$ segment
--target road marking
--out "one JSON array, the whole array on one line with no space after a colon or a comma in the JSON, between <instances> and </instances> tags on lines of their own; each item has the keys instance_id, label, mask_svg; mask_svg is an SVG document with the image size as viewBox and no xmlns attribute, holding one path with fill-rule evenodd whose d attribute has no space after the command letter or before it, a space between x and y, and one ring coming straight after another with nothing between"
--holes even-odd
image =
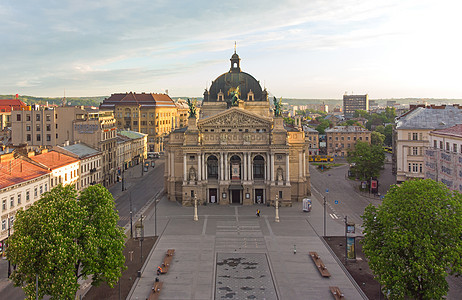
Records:
<instances>
[{"instance_id":1,"label":"road marking","mask_svg":"<svg viewBox=\"0 0 462 300\"><path fill-rule=\"evenodd\" d=\"M339 219L339 217L335 214L330 214L330 217L333 219Z\"/></svg>"}]
</instances>

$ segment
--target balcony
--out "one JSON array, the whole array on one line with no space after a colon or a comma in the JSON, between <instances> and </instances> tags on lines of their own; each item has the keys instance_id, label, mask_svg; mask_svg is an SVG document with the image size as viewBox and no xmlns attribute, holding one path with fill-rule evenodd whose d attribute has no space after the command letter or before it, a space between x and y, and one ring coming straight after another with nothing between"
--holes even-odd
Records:
<instances>
[{"instance_id":1,"label":"balcony","mask_svg":"<svg viewBox=\"0 0 462 300\"><path fill-rule=\"evenodd\" d=\"M90 168L90 172L91 174L95 172L96 172L96 168L92 168L91 170Z\"/></svg>"}]
</instances>

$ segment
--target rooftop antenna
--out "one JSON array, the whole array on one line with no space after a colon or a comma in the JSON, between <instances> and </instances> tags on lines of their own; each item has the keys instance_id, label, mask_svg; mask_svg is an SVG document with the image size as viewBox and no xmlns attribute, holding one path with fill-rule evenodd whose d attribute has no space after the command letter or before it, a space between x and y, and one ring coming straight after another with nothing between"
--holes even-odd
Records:
<instances>
[{"instance_id":1,"label":"rooftop antenna","mask_svg":"<svg viewBox=\"0 0 462 300\"><path fill-rule=\"evenodd\" d=\"M234 54L236 54L236 42L235 40L234 50Z\"/></svg>"}]
</instances>

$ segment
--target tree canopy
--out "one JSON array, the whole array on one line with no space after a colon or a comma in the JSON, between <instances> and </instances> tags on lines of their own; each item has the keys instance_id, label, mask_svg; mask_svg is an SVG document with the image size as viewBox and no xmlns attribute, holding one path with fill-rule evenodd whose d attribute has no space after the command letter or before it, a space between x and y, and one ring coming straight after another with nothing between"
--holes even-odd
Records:
<instances>
[{"instance_id":1,"label":"tree canopy","mask_svg":"<svg viewBox=\"0 0 462 300\"><path fill-rule=\"evenodd\" d=\"M371 144L374 145L383 146L385 138L385 135L381 133L376 131L372 131L371 134Z\"/></svg>"},{"instance_id":2,"label":"tree canopy","mask_svg":"<svg viewBox=\"0 0 462 300\"><path fill-rule=\"evenodd\" d=\"M382 146L375 145L371 145L365 142L358 141L355 145L355 149L348 152L347 161L355 164L354 171L356 174L356 176L362 179L368 179L372 177L378 177L380 171L383 167L385 158L385 155Z\"/></svg>"},{"instance_id":3,"label":"tree canopy","mask_svg":"<svg viewBox=\"0 0 462 300\"><path fill-rule=\"evenodd\" d=\"M408 181L390 189L379 207L368 205L363 216L364 235L363 250L376 277L383 287L383 291L388 294L390 299L402 299L409 297L416 299L441 299L448 291L448 284L445 279L448 274L462 274L462 195L456 191L451 191L443 184L429 179Z\"/></svg>"},{"instance_id":4,"label":"tree canopy","mask_svg":"<svg viewBox=\"0 0 462 300\"><path fill-rule=\"evenodd\" d=\"M117 225L118 215L115 209L113 197L106 188L100 185L91 186L83 191L77 197L77 192L73 186L59 186L43 194L41 198L28 209L17 213L13 235L11 236L7 255L12 264L16 265L16 269L12 272L11 278L16 286L22 286L27 296L31 299L35 299L36 276L38 276L38 291L40 299L45 295L49 295L54 299L73 299L79 287L78 278L92 278L92 284L97 285L104 281L112 287L120 278L125 259L122 252L124 247L124 234L122 228Z\"/></svg>"}]
</instances>

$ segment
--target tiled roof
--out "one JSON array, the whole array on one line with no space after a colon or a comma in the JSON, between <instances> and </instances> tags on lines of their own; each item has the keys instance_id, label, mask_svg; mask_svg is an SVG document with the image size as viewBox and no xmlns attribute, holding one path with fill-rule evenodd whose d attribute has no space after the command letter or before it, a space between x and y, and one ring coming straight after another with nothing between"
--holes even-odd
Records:
<instances>
[{"instance_id":1,"label":"tiled roof","mask_svg":"<svg viewBox=\"0 0 462 300\"><path fill-rule=\"evenodd\" d=\"M22 159L18 158L19 159L13 159L9 161L3 162L0 163L0 189L1 189L24 182L26 182L35 178L40 177L50 172L44 168L35 165Z\"/></svg>"},{"instance_id":2,"label":"tiled roof","mask_svg":"<svg viewBox=\"0 0 462 300\"><path fill-rule=\"evenodd\" d=\"M318 131L308 126L303 126L303 130L306 132L319 133Z\"/></svg>"},{"instance_id":3,"label":"tiled roof","mask_svg":"<svg viewBox=\"0 0 462 300\"><path fill-rule=\"evenodd\" d=\"M74 163L78 161L78 159L72 157L55 151L50 151L50 152L31 157L31 159L44 165L52 170L62 167L66 165Z\"/></svg>"},{"instance_id":4,"label":"tiled roof","mask_svg":"<svg viewBox=\"0 0 462 300\"><path fill-rule=\"evenodd\" d=\"M399 118L396 123L396 129L430 129L430 130L447 128L462 123L462 110L456 107L448 105L443 108L423 107L418 107L404 115Z\"/></svg>"},{"instance_id":5,"label":"tiled roof","mask_svg":"<svg viewBox=\"0 0 462 300\"><path fill-rule=\"evenodd\" d=\"M123 105L136 105L145 106L168 107L176 108L174 101L166 94L143 93L139 94L131 92L129 93L112 94L108 99L107 97L100 106L101 108L108 107L112 107L118 104Z\"/></svg>"},{"instance_id":6,"label":"tiled roof","mask_svg":"<svg viewBox=\"0 0 462 300\"><path fill-rule=\"evenodd\" d=\"M12 109L18 109L18 110L22 107L26 107L27 105L22 101L18 99L0 99L0 109L7 112L11 112Z\"/></svg>"},{"instance_id":7,"label":"tiled roof","mask_svg":"<svg viewBox=\"0 0 462 300\"><path fill-rule=\"evenodd\" d=\"M457 125L444 129L437 130L430 132L433 133L443 135L459 137L462 137L462 124L457 124Z\"/></svg>"}]
</instances>

